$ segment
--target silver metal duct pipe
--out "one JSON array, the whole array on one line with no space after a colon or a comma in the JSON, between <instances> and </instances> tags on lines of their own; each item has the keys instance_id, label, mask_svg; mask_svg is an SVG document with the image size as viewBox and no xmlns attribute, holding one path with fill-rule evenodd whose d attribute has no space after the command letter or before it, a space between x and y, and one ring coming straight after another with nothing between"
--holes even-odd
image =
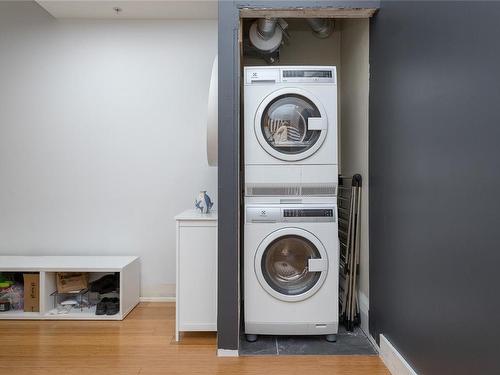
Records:
<instances>
[{"instance_id":1,"label":"silver metal duct pipe","mask_svg":"<svg viewBox=\"0 0 500 375\"><path fill-rule=\"evenodd\" d=\"M283 37L283 32L282 27L278 27L279 20L275 18L261 18L253 22L249 31L249 38L252 45L261 53L268 54L272 53L278 49L281 45Z\"/></svg>"},{"instance_id":2,"label":"silver metal duct pipe","mask_svg":"<svg viewBox=\"0 0 500 375\"><path fill-rule=\"evenodd\" d=\"M263 39L268 40L274 35L276 27L277 19L275 18L260 18L257 22L257 30L259 34Z\"/></svg>"},{"instance_id":3,"label":"silver metal duct pipe","mask_svg":"<svg viewBox=\"0 0 500 375\"><path fill-rule=\"evenodd\" d=\"M326 38L330 36L333 31L333 22L331 19L321 18L307 18L306 20L316 36L319 38Z\"/></svg>"}]
</instances>

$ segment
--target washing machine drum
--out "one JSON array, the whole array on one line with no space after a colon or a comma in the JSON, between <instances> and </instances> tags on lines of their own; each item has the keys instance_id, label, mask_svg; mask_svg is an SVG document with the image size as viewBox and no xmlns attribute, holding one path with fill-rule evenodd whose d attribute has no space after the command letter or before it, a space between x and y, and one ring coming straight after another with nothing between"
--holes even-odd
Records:
<instances>
[{"instance_id":1,"label":"washing machine drum","mask_svg":"<svg viewBox=\"0 0 500 375\"><path fill-rule=\"evenodd\" d=\"M314 294L321 286L326 275L327 267L327 259L321 244L317 239L313 241L303 236L295 234L282 235L270 241L258 250L255 267L260 282L264 289L274 296L282 300L291 301L304 300Z\"/></svg>"},{"instance_id":2,"label":"washing machine drum","mask_svg":"<svg viewBox=\"0 0 500 375\"><path fill-rule=\"evenodd\" d=\"M279 160L294 161L305 159L315 153L321 146L326 136L327 127L326 116L322 111L320 105L307 94L295 92L283 92L270 96L262 103L256 117L255 132L262 147L270 154Z\"/></svg>"}]
</instances>

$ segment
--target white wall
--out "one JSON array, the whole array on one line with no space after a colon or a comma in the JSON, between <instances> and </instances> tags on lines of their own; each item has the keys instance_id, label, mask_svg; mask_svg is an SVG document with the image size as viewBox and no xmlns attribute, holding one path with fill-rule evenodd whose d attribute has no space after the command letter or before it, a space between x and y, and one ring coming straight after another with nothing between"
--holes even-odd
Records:
<instances>
[{"instance_id":1,"label":"white wall","mask_svg":"<svg viewBox=\"0 0 500 375\"><path fill-rule=\"evenodd\" d=\"M203 131L211 67L217 48L217 21L127 21L55 20L36 4L30 2L0 3L0 254L48 254L89 255L134 254L142 258L142 296L173 296L175 279L175 215L191 206L200 188L216 193L216 169L207 166Z\"/></svg>"}]
</instances>

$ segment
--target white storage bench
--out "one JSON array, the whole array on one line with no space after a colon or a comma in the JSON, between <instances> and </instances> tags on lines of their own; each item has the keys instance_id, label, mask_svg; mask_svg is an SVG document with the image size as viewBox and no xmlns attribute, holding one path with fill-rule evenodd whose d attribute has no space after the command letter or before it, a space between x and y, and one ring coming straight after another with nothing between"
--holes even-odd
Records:
<instances>
[{"instance_id":1,"label":"white storage bench","mask_svg":"<svg viewBox=\"0 0 500 375\"><path fill-rule=\"evenodd\" d=\"M39 312L10 311L0 312L0 319L25 319L48 320L121 320L139 303L140 283L140 263L138 257L130 256L0 256L0 272L17 273L39 273ZM120 308L118 313L114 315L95 315L95 308L74 308L66 314L54 314L54 298L53 294L56 290L56 272L88 272L90 276L96 278L109 273L119 273L119 290Z\"/></svg>"}]
</instances>

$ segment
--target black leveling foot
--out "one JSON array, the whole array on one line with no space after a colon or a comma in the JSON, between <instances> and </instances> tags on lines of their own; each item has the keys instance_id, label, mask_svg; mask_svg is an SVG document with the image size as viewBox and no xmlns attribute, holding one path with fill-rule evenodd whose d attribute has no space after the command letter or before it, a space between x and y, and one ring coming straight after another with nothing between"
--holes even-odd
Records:
<instances>
[{"instance_id":1,"label":"black leveling foot","mask_svg":"<svg viewBox=\"0 0 500 375\"><path fill-rule=\"evenodd\" d=\"M336 342L337 340L337 335L335 334L330 334L325 336L326 341L331 342Z\"/></svg>"},{"instance_id":2,"label":"black leveling foot","mask_svg":"<svg viewBox=\"0 0 500 375\"><path fill-rule=\"evenodd\" d=\"M257 341L258 337L256 334L246 334L246 340L249 342L253 342Z\"/></svg>"}]
</instances>

